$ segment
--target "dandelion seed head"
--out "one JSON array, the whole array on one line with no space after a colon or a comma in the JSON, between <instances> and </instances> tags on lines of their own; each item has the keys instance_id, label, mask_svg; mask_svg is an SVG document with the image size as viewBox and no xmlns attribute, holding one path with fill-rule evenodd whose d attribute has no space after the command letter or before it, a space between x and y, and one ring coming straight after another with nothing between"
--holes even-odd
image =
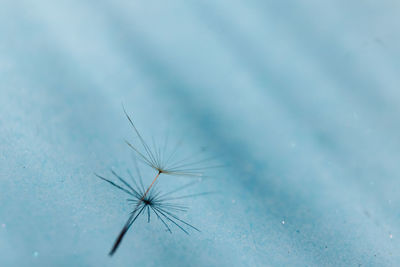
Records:
<instances>
[{"instance_id":1,"label":"dandelion seed head","mask_svg":"<svg viewBox=\"0 0 400 267\"><path fill-rule=\"evenodd\" d=\"M133 207L128 220L114 244L114 245L109 255L113 255L121 242L125 234L135 221L140 217L146 217L149 224L152 217L158 219L168 232L172 233L172 229L175 227L188 235L190 229L199 231L197 228L182 219L178 215L179 213L183 213L187 211L187 207L173 201L193 197L198 195L207 194L205 193L188 195L174 196L177 192L195 184L198 181L191 182L176 189L175 190L164 193L159 190L158 189L156 181L160 174L159 172L146 191L140 175L138 181L129 173L133 183L129 183L125 178L118 174L114 170L110 170L115 179L122 183L120 184L96 174L97 177L110 184L121 191L129 195L128 201Z\"/></svg>"},{"instance_id":2,"label":"dandelion seed head","mask_svg":"<svg viewBox=\"0 0 400 267\"><path fill-rule=\"evenodd\" d=\"M178 151L180 147L181 142L179 142L172 148L168 148L168 137L165 141L163 145L157 145L153 138L151 143L146 142L134 124L130 117L124 109L125 114L135 133L139 140L139 147L127 141L125 141L129 147L133 150L139 161L155 170L160 174L175 176L200 177L204 177L204 171L208 169L222 167L209 163L215 158L204 158L199 160L195 160L196 157L205 151L204 149L190 156L178 159L177 155L179 155Z\"/></svg>"}]
</instances>

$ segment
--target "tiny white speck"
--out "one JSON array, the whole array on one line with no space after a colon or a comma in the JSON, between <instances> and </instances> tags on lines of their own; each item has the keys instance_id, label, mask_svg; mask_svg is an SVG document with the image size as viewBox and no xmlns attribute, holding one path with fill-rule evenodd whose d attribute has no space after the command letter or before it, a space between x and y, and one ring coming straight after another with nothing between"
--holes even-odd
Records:
<instances>
[{"instance_id":1,"label":"tiny white speck","mask_svg":"<svg viewBox=\"0 0 400 267\"><path fill-rule=\"evenodd\" d=\"M281 223L284 224L285 224L285 221L283 219Z\"/></svg>"},{"instance_id":2,"label":"tiny white speck","mask_svg":"<svg viewBox=\"0 0 400 267\"><path fill-rule=\"evenodd\" d=\"M392 233L391 235L390 233L389 238L392 239L393 237Z\"/></svg>"},{"instance_id":3,"label":"tiny white speck","mask_svg":"<svg viewBox=\"0 0 400 267\"><path fill-rule=\"evenodd\" d=\"M236 200L233 199L232 202L234 205L236 202Z\"/></svg>"},{"instance_id":4,"label":"tiny white speck","mask_svg":"<svg viewBox=\"0 0 400 267\"><path fill-rule=\"evenodd\" d=\"M33 254L34 257L38 257L39 254L36 250Z\"/></svg>"}]
</instances>

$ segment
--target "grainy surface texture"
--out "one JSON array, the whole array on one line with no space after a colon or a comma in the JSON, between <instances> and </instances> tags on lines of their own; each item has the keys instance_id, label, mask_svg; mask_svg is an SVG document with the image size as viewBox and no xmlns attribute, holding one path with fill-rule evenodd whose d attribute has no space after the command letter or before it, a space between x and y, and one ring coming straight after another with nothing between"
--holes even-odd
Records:
<instances>
[{"instance_id":1,"label":"grainy surface texture","mask_svg":"<svg viewBox=\"0 0 400 267\"><path fill-rule=\"evenodd\" d=\"M16 1L0 0L0 266L10 267L41 266L400 266L400 2L386 0L226 1L77 1ZM172 145L185 136L180 153L190 154L206 147L209 154L218 156L216 162L227 166L214 170L196 186L186 189L184 194L213 191L218 193L182 201L191 209L182 218L199 228L201 232L190 232L190 236L175 229L170 235L155 217L149 225L144 217L136 222L113 257L106 255L132 209L123 193L97 178L94 173L110 176L109 168L122 173L132 168L131 152L123 139L138 142L123 113L122 102L147 140L163 140L168 131ZM170 190L192 179L162 176L158 185L161 189ZM155 172L141 165L146 184L150 183Z\"/></svg>"}]
</instances>

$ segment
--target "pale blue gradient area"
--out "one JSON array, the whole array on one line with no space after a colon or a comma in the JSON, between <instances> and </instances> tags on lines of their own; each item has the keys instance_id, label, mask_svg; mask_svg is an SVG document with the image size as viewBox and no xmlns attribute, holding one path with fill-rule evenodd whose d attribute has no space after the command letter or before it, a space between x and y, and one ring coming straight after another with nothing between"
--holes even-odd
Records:
<instances>
[{"instance_id":1,"label":"pale blue gradient area","mask_svg":"<svg viewBox=\"0 0 400 267\"><path fill-rule=\"evenodd\" d=\"M400 2L394 0L272 1L0 1L0 266L399 266L400 257ZM157 221L148 226L143 219L129 232L113 259L106 255L130 211L124 195L94 177L94 172L106 175L109 168L124 172L131 164L129 149L123 139L135 140L122 111L121 102L125 105L144 135L163 139L166 127L177 133L172 139L187 135L184 151L196 151L204 145L227 167L213 171L212 179L203 181L194 191L218 190L217 195L187 200L191 210L183 217L202 230L189 236L177 230L170 236ZM166 187L187 181L168 177L163 180Z\"/></svg>"}]
</instances>

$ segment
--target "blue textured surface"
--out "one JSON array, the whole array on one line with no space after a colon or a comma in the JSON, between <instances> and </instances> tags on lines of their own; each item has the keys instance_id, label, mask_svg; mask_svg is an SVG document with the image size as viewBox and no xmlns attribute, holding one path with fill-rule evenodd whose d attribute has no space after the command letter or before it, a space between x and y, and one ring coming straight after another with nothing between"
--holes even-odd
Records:
<instances>
[{"instance_id":1,"label":"blue textured surface","mask_svg":"<svg viewBox=\"0 0 400 267\"><path fill-rule=\"evenodd\" d=\"M0 1L0 266L397 266L400 261L400 125L399 121L400 101L400 3L396 1L336 1L225 1ZM122 139L132 139L133 135L121 109L122 101L146 136L163 137L167 127L178 133L174 137L188 134L185 150L196 151L205 144L227 167L214 172L214 179L202 182L197 190L219 190L219 195L189 200L190 212L184 217L203 231L189 236L177 231L172 235L165 233L160 225L140 222L129 233L113 258L106 256L129 211L123 195L93 176L94 171L105 175L110 167L123 172L131 164L129 151ZM177 184L185 182L180 178L169 181Z\"/></svg>"}]
</instances>

